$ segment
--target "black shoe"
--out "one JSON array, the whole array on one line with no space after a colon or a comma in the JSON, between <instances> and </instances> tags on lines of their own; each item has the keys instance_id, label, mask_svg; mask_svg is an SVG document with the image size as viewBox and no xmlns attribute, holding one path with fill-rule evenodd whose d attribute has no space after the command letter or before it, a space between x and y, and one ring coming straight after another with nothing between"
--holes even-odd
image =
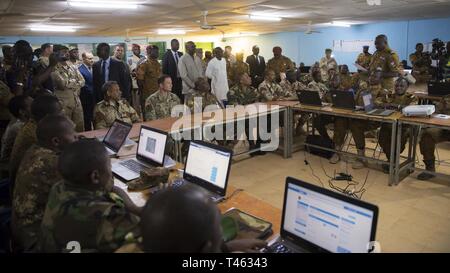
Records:
<instances>
[{"instance_id":1,"label":"black shoe","mask_svg":"<svg viewBox=\"0 0 450 273\"><path fill-rule=\"evenodd\" d=\"M423 172L421 173L417 176L417 179L424 181L430 180L431 179L435 177L435 175L433 174Z\"/></svg>"}]
</instances>

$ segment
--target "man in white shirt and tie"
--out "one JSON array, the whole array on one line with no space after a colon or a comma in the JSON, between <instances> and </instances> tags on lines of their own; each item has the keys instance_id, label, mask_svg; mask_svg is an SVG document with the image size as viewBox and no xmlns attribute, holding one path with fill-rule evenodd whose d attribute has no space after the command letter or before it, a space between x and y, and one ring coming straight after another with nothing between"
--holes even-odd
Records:
<instances>
[{"instance_id":1,"label":"man in white shirt and tie","mask_svg":"<svg viewBox=\"0 0 450 273\"><path fill-rule=\"evenodd\" d=\"M94 57L92 53L88 52L82 52L82 63L78 68L80 72L85 80L85 86L81 88L80 95L80 100L82 105L84 117L84 126L86 131L92 130L93 113L95 105L95 99L93 89L93 83L92 66L94 62L93 59Z\"/></svg>"},{"instance_id":2,"label":"man in white shirt and tie","mask_svg":"<svg viewBox=\"0 0 450 273\"><path fill-rule=\"evenodd\" d=\"M214 54L215 58L214 58L209 62L205 73L207 78L211 79L211 91L216 97L216 98L222 102L224 106L226 106L227 98L227 94L229 90L227 75L226 65L226 61L223 57L224 51L219 47L214 48Z\"/></svg>"},{"instance_id":3,"label":"man in white shirt and tie","mask_svg":"<svg viewBox=\"0 0 450 273\"><path fill-rule=\"evenodd\" d=\"M173 85L172 92L175 94L183 101L182 88L183 90L182 81L178 68L178 64L180 60L184 53L179 52L179 41L176 39L171 39L171 49L167 50L167 51L163 57L162 62L162 73L171 77Z\"/></svg>"},{"instance_id":4,"label":"man in white shirt and tie","mask_svg":"<svg viewBox=\"0 0 450 273\"><path fill-rule=\"evenodd\" d=\"M249 66L250 72L250 76L252 79L252 85L256 88L258 87L260 83L264 80L264 75L266 67L266 64L264 58L265 57L259 56L259 51L260 51L259 47L255 45L252 49L253 54L247 57L246 62Z\"/></svg>"}]
</instances>

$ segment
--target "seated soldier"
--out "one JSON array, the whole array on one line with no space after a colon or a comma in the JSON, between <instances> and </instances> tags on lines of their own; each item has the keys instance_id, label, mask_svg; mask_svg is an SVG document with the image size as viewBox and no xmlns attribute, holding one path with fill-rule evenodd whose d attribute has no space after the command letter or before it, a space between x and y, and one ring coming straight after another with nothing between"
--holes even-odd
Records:
<instances>
[{"instance_id":1,"label":"seated soldier","mask_svg":"<svg viewBox=\"0 0 450 273\"><path fill-rule=\"evenodd\" d=\"M435 155L436 145L441 142L450 141L450 130L446 130L439 128L427 128L422 131L420 142L420 149L426 169L426 171L435 172ZM448 96L443 98L436 106L436 112L442 114L450 115L450 99ZM419 180L427 180L431 179L435 177L435 175L427 172L423 172L417 176Z\"/></svg>"},{"instance_id":2,"label":"seated soldier","mask_svg":"<svg viewBox=\"0 0 450 273\"><path fill-rule=\"evenodd\" d=\"M369 81L368 85L363 83L365 82L360 83L360 87L357 91L356 96L356 106L364 106L363 99L363 94L370 93L372 96L375 106L383 105L381 98L383 96L388 96L389 92L382 87L381 75L383 74L378 70L369 74ZM365 120L357 119L353 119L350 123L350 128L357 150L358 156L365 156L365 133L371 131L376 130L379 126L379 122L372 122ZM356 158L352 165L352 169L360 169L365 167L365 160L358 158Z\"/></svg>"},{"instance_id":3,"label":"seated soldier","mask_svg":"<svg viewBox=\"0 0 450 273\"><path fill-rule=\"evenodd\" d=\"M180 104L181 102L177 95L171 92L172 90L172 80L170 76L166 75L162 75L158 80L159 90L148 97L145 102L145 120L154 120L166 118L171 116L171 112L173 107Z\"/></svg>"},{"instance_id":4,"label":"seated soldier","mask_svg":"<svg viewBox=\"0 0 450 273\"><path fill-rule=\"evenodd\" d=\"M13 146L18 133L24 125L29 119L31 114L31 105L33 101L31 97L23 95L19 95L12 98L9 103L8 108L13 118L9 123L3 136L2 139L0 158L1 161L8 161L10 158Z\"/></svg>"},{"instance_id":5,"label":"seated soldier","mask_svg":"<svg viewBox=\"0 0 450 273\"><path fill-rule=\"evenodd\" d=\"M125 100L121 98L121 92L120 87L117 82L113 81L107 81L102 87L102 93L105 94L104 99L95 106L94 113L94 125L95 129L109 128L113 123L117 119L130 124L140 122L139 116L134 108Z\"/></svg>"},{"instance_id":6,"label":"seated soldier","mask_svg":"<svg viewBox=\"0 0 450 273\"><path fill-rule=\"evenodd\" d=\"M395 85L395 93L391 95L378 97L382 100L377 103L388 109L391 109L401 111L403 108L416 102L416 98L414 95L406 93L409 86L409 81L405 78L401 77L396 80ZM392 125L388 123L382 123L381 128L379 134L379 143L389 162L390 159L391 145L391 139ZM400 153L402 153L405 148L406 143L409 137L409 128L406 126L402 126L401 136L401 140ZM389 173L389 164L383 166L383 170L385 173Z\"/></svg>"},{"instance_id":7,"label":"seated soldier","mask_svg":"<svg viewBox=\"0 0 450 273\"><path fill-rule=\"evenodd\" d=\"M258 89L259 95L260 93L260 98L262 102L281 100L290 96L289 92L288 91L283 89L276 81L276 76L274 70L268 69L267 69L265 73L265 78L263 82L259 85Z\"/></svg>"},{"instance_id":8,"label":"seated soldier","mask_svg":"<svg viewBox=\"0 0 450 273\"><path fill-rule=\"evenodd\" d=\"M249 65L243 61L243 53L236 53L236 62L233 64L231 64L231 79L230 86L238 84L239 82L240 75L245 74L243 73L249 74L250 72Z\"/></svg>"},{"instance_id":9,"label":"seated soldier","mask_svg":"<svg viewBox=\"0 0 450 273\"><path fill-rule=\"evenodd\" d=\"M186 100L186 105L190 110L192 114L198 112L203 112L207 106L211 107L211 105L215 106L214 108L220 109L224 108L222 102L217 99L215 95L211 93L211 89L208 81L204 78L198 78L194 84L194 91L192 95Z\"/></svg>"},{"instance_id":10,"label":"seated soldier","mask_svg":"<svg viewBox=\"0 0 450 273\"><path fill-rule=\"evenodd\" d=\"M331 98L328 87L322 82L321 72L319 68L312 69L312 77L313 81L309 83L307 89L310 90L319 92L319 95L322 101L326 103L331 103ZM318 131L321 136L331 142L331 139L326 128L327 125L333 122L333 117L328 115L316 115L313 119L313 127Z\"/></svg>"},{"instance_id":11,"label":"seated soldier","mask_svg":"<svg viewBox=\"0 0 450 273\"><path fill-rule=\"evenodd\" d=\"M411 62L413 67L412 72L413 77L417 80L417 83L421 83L429 81L431 77L430 78L429 70L431 67L432 60L431 59L430 54L426 53L423 52L424 48L423 44L419 42L416 46L416 52L410 55L409 58Z\"/></svg>"},{"instance_id":12,"label":"seated soldier","mask_svg":"<svg viewBox=\"0 0 450 273\"><path fill-rule=\"evenodd\" d=\"M227 95L229 105L235 105L233 106L242 105L246 105L258 102L259 95L256 89L252 85L252 81L250 77L246 72L236 78L239 80L239 84L237 84L230 89ZM249 154L252 156L259 155L263 155L266 153L259 150L261 144L261 140L257 131L256 138L253 134L254 130L250 130L250 120L246 118L245 123L245 132L249 142L249 151L258 150ZM257 122L257 118L254 121L255 125ZM237 132L237 127L234 131ZM256 144L254 141L256 139Z\"/></svg>"},{"instance_id":13,"label":"seated soldier","mask_svg":"<svg viewBox=\"0 0 450 273\"><path fill-rule=\"evenodd\" d=\"M256 252L258 249L266 246L266 242L261 240L252 239L236 240L224 243L221 225L221 214L216 204L212 202L207 193L201 188L193 184L187 185L176 188L169 188L159 192L150 198L145 207L142 214L141 228L143 240L143 251L149 253L211 253L241 251L250 252Z\"/></svg>"},{"instance_id":14,"label":"seated soldier","mask_svg":"<svg viewBox=\"0 0 450 273\"><path fill-rule=\"evenodd\" d=\"M356 79L350 75L348 66L344 64L345 65L342 65L339 73L340 81L339 90L349 90L355 88Z\"/></svg>"},{"instance_id":15,"label":"seated soldier","mask_svg":"<svg viewBox=\"0 0 450 273\"><path fill-rule=\"evenodd\" d=\"M121 189L113 185L110 159L103 144L97 140L83 139L67 146L58 158L58 170L63 179L51 188L41 227L41 234L39 242L41 252L66 252L70 251L68 243L74 241L80 244L81 252L113 252L124 244L132 242L135 236L139 236L139 229L138 225L141 208L136 207L125 192Z\"/></svg>"},{"instance_id":16,"label":"seated soldier","mask_svg":"<svg viewBox=\"0 0 450 273\"><path fill-rule=\"evenodd\" d=\"M37 143L36 135L36 131L37 123L47 115L60 114L63 110L62 106L60 102L55 96L49 95L43 95L38 97L32 102L31 109L31 118L26 122L18 133L12 149L10 160L10 170L11 192L12 194L13 190L16 172L23 157L25 153L32 145Z\"/></svg>"},{"instance_id":17,"label":"seated soldier","mask_svg":"<svg viewBox=\"0 0 450 273\"><path fill-rule=\"evenodd\" d=\"M38 124L36 131L37 143L30 147L25 154L18 169L15 184L12 202L12 230L16 249L28 252L36 249L40 227L48 197L51 187L62 178L57 170L57 162L59 154L65 147L76 140L75 126L73 122L63 115L52 115L44 117Z\"/></svg>"}]
</instances>

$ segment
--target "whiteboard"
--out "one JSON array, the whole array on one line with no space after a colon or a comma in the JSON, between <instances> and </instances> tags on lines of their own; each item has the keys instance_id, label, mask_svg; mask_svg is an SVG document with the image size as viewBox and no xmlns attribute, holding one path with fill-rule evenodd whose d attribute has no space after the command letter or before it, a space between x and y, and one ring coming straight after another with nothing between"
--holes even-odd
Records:
<instances>
[{"instance_id":1,"label":"whiteboard","mask_svg":"<svg viewBox=\"0 0 450 273\"><path fill-rule=\"evenodd\" d=\"M374 43L374 40L334 40L333 43L333 49L334 51L345 52L361 52L364 45L365 46L370 46L372 47Z\"/></svg>"}]
</instances>

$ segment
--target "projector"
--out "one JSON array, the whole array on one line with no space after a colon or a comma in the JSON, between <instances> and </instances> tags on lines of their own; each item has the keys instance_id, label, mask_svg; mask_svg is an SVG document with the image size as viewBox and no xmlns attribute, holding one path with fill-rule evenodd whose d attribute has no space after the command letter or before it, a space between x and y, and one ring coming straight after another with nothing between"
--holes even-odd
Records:
<instances>
[{"instance_id":1,"label":"projector","mask_svg":"<svg viewBox=\"0 0 450 273\"><path fill-rule=\"evenodd\" d=\"M420 117L431 116L435 111L435 106L433 105L413 105L403 108L402 112L404 116L411 117Z\"/></svg>"}]
</instances>

